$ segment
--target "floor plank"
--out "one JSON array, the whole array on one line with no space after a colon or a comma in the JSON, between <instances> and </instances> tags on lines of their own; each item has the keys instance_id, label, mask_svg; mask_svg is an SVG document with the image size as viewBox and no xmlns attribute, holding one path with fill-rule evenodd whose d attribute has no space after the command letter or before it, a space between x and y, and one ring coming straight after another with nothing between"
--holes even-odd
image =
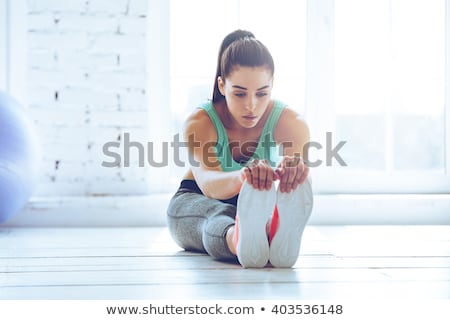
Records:
<instances>
[{"instance_id":1,"label":"floor plank","mask_svg":"<svg viewBox=\"0 0 450 320\"><path fill-rule=\"evenodd\" d=\"M140 300L144 299L167 300L198 300L202 299L237 300L249 299L254 300L284 299L288 300L299 299L333 299L337 300L350 299L441 299L448 298L448 293L450 289L450 283L446 282L342 282L338 283L318 282L311 282L299 284L295 283L243 283L224 286L216 283L189 285L178 284L161 286L157 285L134 285L76 286L10 287L2 288L0 298L5 299L17 300L24 299L59 300L63 299L104 300Z\"/></svg>"},{"instance_id":2,"label":"floor plank","mask_svg":"<svg viewBox=\"0 0 450 320\"><path fill-rule=\"evenodd\" d=\"M185 252L175 245L166 228L8 229L0 228L0 299L218 299L290 299L303 298L312 299L355 298L450 298L450 226L361 226L325 227L314 226L305 228L300 257L292 269L278 269L269 267L262 269L244 269L235 264L218 262L203 254Z\"/></svg>"},{"instance_id":3,"label":"floor plank","mask_svg":"<svg viewBox=\"0 0 450 320\"><path fill-rule=\"evenodd\" d=\"M52 257L48 258L19 258L4 260L0 267L0 272L37 272L88 271L86 270L98 271L131 270L129 271L163 269L168 270L191 269L231 269L233 266L212 260L207 256L203 256L199 255L195 257L195 264L191 263L194 255L155 256L144 257L72 257L56 258ZM431 268L437 269L440 268L447 269L450 264L450 257L389 257L347 258L328 256L309 256L301 255L294 268L299 269L311 268L320 269L360 268L385 269L399 268L406 269ZM202 267L197 266L196 264L202 265ZM170 259L170 257L175 257L175 259ZM240 266L234 266L236 269Z\"/></svg>"}]
</instances>

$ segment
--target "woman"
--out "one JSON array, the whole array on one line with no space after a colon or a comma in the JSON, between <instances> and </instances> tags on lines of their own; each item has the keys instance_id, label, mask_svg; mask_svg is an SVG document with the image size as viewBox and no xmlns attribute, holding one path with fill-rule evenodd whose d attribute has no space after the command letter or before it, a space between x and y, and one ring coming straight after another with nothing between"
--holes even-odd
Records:
<instances>
[{"instance_id":1,"label":"woman","mask_svg":"<svg viewBox=\"0 0 450 320\"><path fill-rule=\"evenodd\" d=\"M238 260L243 267L264 267L268 262L275 267L290 267L294 265L298 257L302 233L312 210L312 192L307 167L303 160L309 138L309 131L306 123L292 110L279 101L271 98L274 72L274 63L269 50L248 31L238 30L225 37L220 48L212 100L195 110L186 120L184 133L189 145L190 157L195 160L183 179L179 189L172 199L167 212L169 229L175 241L184 249L205 252L219 260ZM282 159L276 164L276 146L282 146Z\"/></svg>"}]
</instances>

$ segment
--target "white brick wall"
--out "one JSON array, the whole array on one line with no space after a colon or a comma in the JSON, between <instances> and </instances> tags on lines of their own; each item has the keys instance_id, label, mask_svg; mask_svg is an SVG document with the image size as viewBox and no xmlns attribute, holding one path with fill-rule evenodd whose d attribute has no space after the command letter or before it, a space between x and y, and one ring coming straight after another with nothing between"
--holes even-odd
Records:
<instances>
[{"instance_id":1,"label":"white brick wall","mask_svg":"<svg viewBox=\"0 0 450 320\"><path fill-rule=\"evenodd\" d=\"M102 147L105 142L122 140L124 132L129 132L133 141L148 142L148 116L146 102L146 32L147 0L28 0L27 24L28 28L28 66L27 81L29 109L43 145L43 157L42 172L36 196L136 195L148 193L147 169L138 167L136 154L132 159L134 165L130 168L105 168L101 166L102 161L112 161L102 154Z\"/></svg>"}]
</instances>

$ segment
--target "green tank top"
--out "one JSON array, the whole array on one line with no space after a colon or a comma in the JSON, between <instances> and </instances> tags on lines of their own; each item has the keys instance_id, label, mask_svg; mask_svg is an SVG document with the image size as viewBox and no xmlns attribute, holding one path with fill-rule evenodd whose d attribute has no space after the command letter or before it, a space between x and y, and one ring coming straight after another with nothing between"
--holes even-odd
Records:
<instances>
[{"instance_id":1,"label":"green tank top","mask_svg":"<svg viewBox=\"0 0 450 320\"><path fill-rule=\"evenodd\" d=\"M265 124L259 139L257 147L251 158L247 162L243 163L236 162L233 158L230 149L227 132L214 107L211 101L207 102L199 107L207 112L217 132L217 142L215 146L215 153L221 165L222 171L234 171L239 170L250 162L255 159L264 159L268 161L272 167L275 167L281 159L279 149L274 140L274 130L281 114L286 105L282 101L275 100L273 107Z\"/></svg>"}]
</instances>

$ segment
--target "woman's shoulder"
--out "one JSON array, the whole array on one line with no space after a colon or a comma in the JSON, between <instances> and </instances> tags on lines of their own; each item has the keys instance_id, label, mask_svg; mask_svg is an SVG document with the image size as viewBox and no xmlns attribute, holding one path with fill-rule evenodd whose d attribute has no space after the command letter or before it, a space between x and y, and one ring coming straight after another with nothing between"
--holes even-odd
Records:
<instances>
[{"instance_id":1,"label":"woman's shoulder","mask_svg":"<svg viewBox=\"0 0 450 320\"><path fill-rule=\"evenodd\" d=\"M214 108L213 104L211 101L207 101L195 107L191 113L187 117L186 121L197 120L205 120L209 118L210 118L210 114Z\"/></svg>"},{"instance_id":2,"label":"woman's shoulder","mask_svg":"<svg viewBox=\"0 0 450 320\"><path fill-rule=\"evenodd\" d=\"M308 134L309 130L306 120L301 116L302 115L290 107L285 105L281 113L279 120L275 129L275 135L279 137L282 140L292 135L293 131L298 134Z\"/></svg>"},{"instance_id":3,"label":"woman's shoulder","mask_svg":"<svg viewBox=\"0 0 450 320\"><path fill-rule=\"evenodd\" d=\"M184 130L185 134L194 134L197 136L202 135L210 136L215 133L214 127L207 110L201 106L192 111L185 120L184 125Z\"/></svg>"},{"instance_id":4,"label":"woman's shoulder","mask_svg":"<svg viewBox=\"0 0 450 320\"><path fill-rule=\"evenodd\" d=\"M280 100L274 100L274 106L278 107L278 108L282 109L280 116L280 121L287 122L292 124L296 123L298 124L302 124L306 125L306 122L302 115L287 104L283 102Z\"/></svg>"},{"instance_id":5,"label":"woman's shoulder","mask_svg":"<svg viewBox=\"0 0 450 320\"><path fill-rule=\"evenodd\" d=\"M283 101L279 99L275 98L271 101L273 105L273 107L283 109L289 106Z\"/></svg>"}]
</instances>

